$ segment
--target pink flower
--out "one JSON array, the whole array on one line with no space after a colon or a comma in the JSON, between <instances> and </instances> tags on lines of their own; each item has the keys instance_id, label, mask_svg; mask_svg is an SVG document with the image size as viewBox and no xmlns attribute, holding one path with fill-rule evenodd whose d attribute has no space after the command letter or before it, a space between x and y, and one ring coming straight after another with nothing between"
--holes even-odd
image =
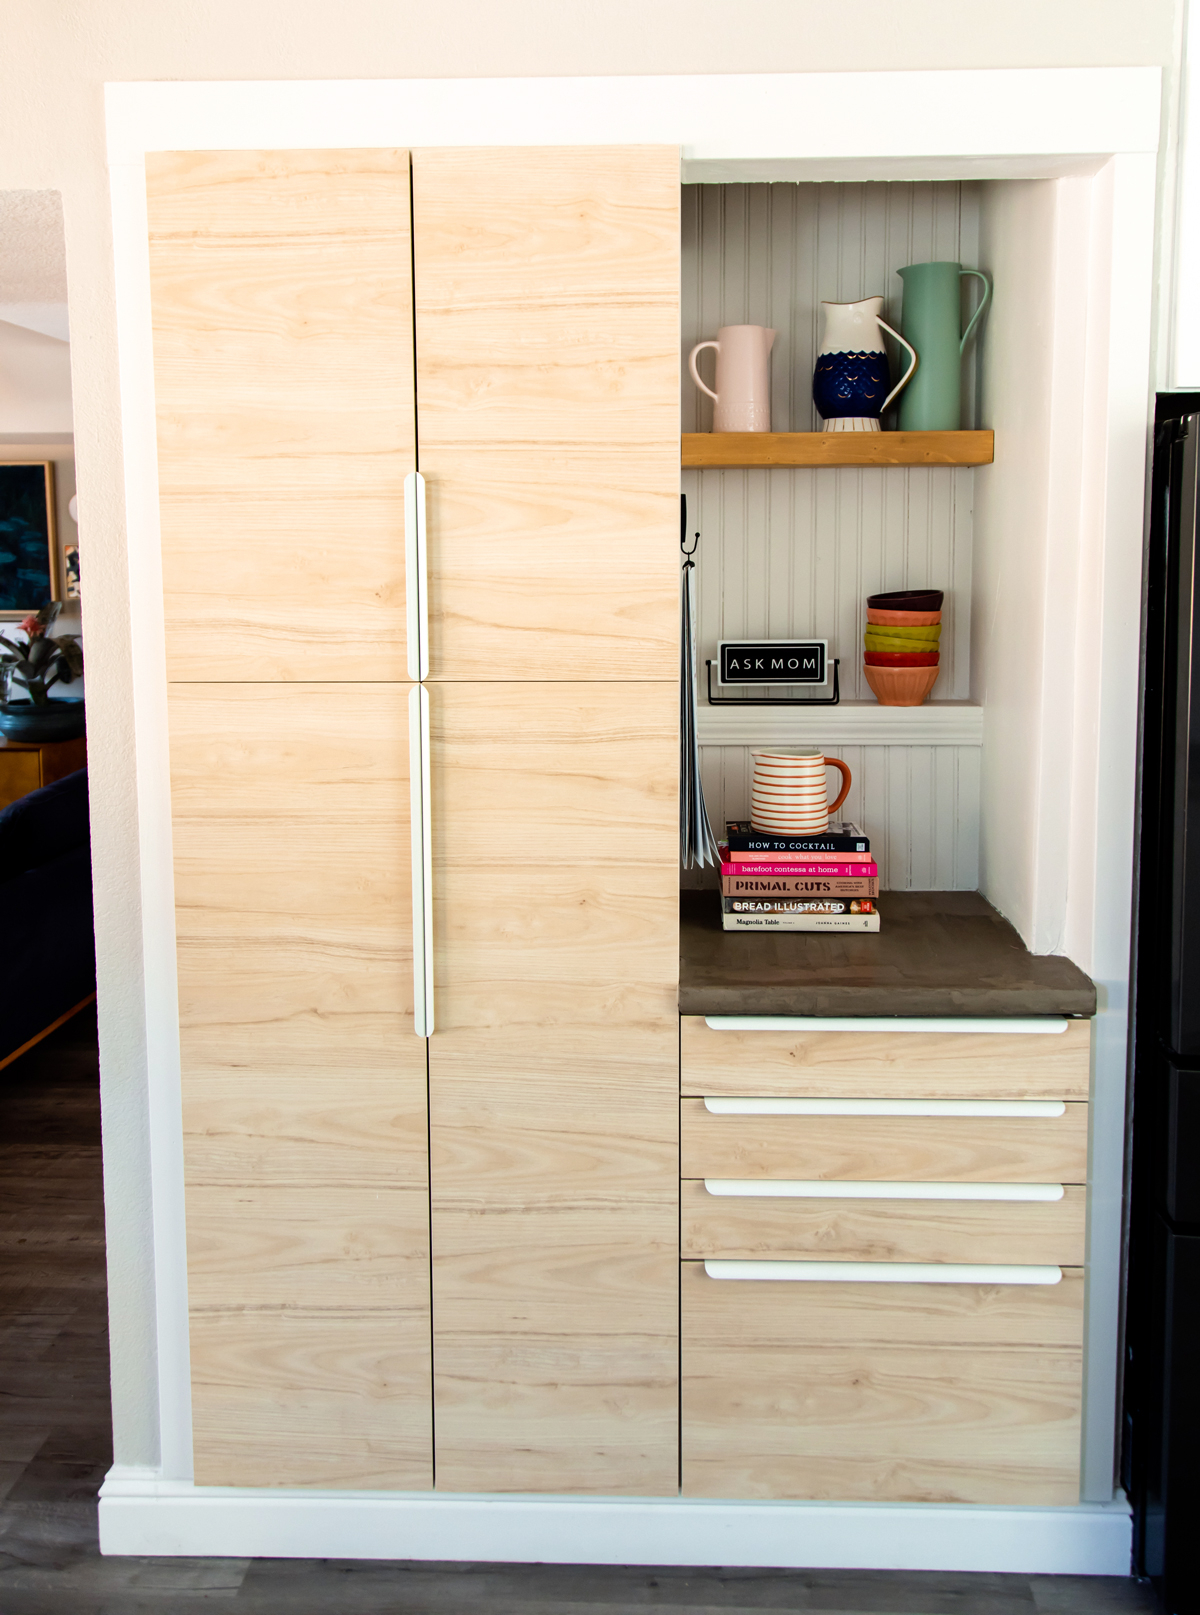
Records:
<instances>
[{"instance_id":1,"label":"pink flower","mask_svg":"<svg viewBox=\"0 0 1200 1615\"><path fill-rule=\"evenodd\" d=\"M40 622L35 614L31 614L19 624L20 628L26 633L31 641L45 636L45 624Z\"/></svg>"}]
</instances>

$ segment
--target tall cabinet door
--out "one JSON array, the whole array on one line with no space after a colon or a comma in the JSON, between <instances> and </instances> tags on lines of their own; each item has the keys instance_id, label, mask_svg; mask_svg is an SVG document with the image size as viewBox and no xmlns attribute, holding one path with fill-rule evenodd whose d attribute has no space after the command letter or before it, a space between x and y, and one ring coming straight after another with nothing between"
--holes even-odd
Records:
<instances>
[{"instance_id":1,"label":"tall cabinet door","mask_svg":"<svg viewBox=\"0 0 1200 1615\"><path fill-rule=\"evenodd\" d=\"M678 1235L677 982L679 173L674 148L414 152L415 286L420 468L427 481L432 742L435 1029L429 1043L436 1485L451 1490L672 1494L678 1487Z\"/></svg>"},{"instance_id":2,"label":"tall cabinet door","mask_svg":"<svg viewBox=\"0 0 1200 1615\"><path fill-rule=\"evenodd\" d=\"M148 166L170 732L195 1472L199 1484L425 1488L432 1480L426 1071L425 1042L413 1035L407 700L403 555L403 475L414 466L409 155L405 152L160 154Z\"/></svg>"},{"instance_id":3,"label":"tall cabinet door","mask_svg":"<svg viewBox=\"0 0 1200 1615\"><path fill-rule=\"evenodd\" d=\"M680 194L678 149L673 147L415 151L413 167L420 468L428 483L430 675L433 680L674 680L678 677L679 323Z\"/></svg>"}]
</instances>

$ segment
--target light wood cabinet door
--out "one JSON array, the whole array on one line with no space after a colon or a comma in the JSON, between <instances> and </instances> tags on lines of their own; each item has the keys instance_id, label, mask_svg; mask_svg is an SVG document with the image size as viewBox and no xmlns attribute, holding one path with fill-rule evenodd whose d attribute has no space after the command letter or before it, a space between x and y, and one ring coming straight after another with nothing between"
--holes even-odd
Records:
<instances>
[{"instance_id":1,"label":"light wood cabinet door","mask_svg":"<svg viewBox=\"0 0 1200 1615\"><path fill-rule=\"evenodd\" d=\"M1082 1266L1085 1258L1086 1189L1080 1185L1064 1189L1060 1200L1033 1201L860 1198L712 1193L702 1181L686 1180L681 1189L681 1251L685 1259L714 1258L892 1262L989 1263Z\"/></svg>"},{"instance_id":2,"label":"light wood cabinet door","mask_svg":"<svg viewBox=\"0 0 1200 1615\"><path fill-rule=\"evenodd\" d=\"M681 1090L684 1095L775 1096L837 1098L891 1098L1087 1100L1089 1095L1091 1020L1071 1018L1059 1033L827 1031L713 1029L700 1016L681 1017Z\"/></svg>"},{"instance_id":3,"label":"light wood cabinet door","mask_svg":"<svg viewBox=\"0 0 1200 1615\"><path fill-rule=\"evenodd\" d=\"M680 181L675 147L416 150L413 154L415 299L421 471L427 481L431 676L436 680L674 680L678 675L679 339Z\"/></svg>"},{"instance_id":4,"label":"light wood cabinet door","mask_svg":"<svg viewBox=\"0 0 1200 1615\"><path fill-rule=\"evenodd\" d=\"M180 685L169 694L176 911L196 1480L201 1484L425 1488L431 1484L431 1400L425 1040L413 1036L407 701L402 685Z\"/></svg>"},{"instance_id":5,"label":"light wood cabinet door","mask_svg":"<svg viewBox=\"0 0 1200 1615\"><path fill-rule=\"evenodd\" d=\"M437 1486L450 1490L665 1495L677 1490L678 1236L676 691L671 685L532 684L440 684L431 691L436 1028L429 1044Z\"/></svg>"},{"instance_id":6,"label":"light wood cabinet door","mask_svg":"<svg viewBox=\"0 0 1200 1615\"><path fill-rule=\"evenodd\" d=\"M1054 1285L989 1284L721 1281L708 1277L701 1262L682 1264L683 1492L696 1497L1064 1505L1079 1501L1083 1270L1070 1270Z\"/></svg>"},{"instance_id":7,"label":"light wood cabinet door","mask_svg":"<svg viewBox=\"0 0 1200 1615\"><path fill-rule=\"evenodd\" d=\"M148 154L147 175L161 522L168 676L177 680L348 680L406 678L403 478L415 466L410 168L407 151L382 150L177 152Z\"/></svg>"},{"instance_id":8,"label":"light wood cabinet door","mask_svg":"<svg viewBox=\"0 0 1200 1615\"><path fill-rule=\"evenodd\" d=\"M1084 1184L1087 1178L1088 1104L1073 1102L1063 1105L1061 1116L753 1115L713 1114L699 1098L681 1100L681 1154L683 1175L688 1178L774 1179L833 1179Z\"/></svg>"}]
</instances>

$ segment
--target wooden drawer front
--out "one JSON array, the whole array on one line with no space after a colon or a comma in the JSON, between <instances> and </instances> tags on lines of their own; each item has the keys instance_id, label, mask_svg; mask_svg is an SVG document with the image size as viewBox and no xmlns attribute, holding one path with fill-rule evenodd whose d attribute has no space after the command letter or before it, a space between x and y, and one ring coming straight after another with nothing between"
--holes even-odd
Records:
<instances>
[{"instance_id":1,"label":"wooden drawer front","mask_svg":"<svg viewBox=\"0 0 1200 1615\"><path fill-rule=\"evenodd\" d=\"M1087 1154L1087 1104L1069 1102L1062 1117L807 1115L717 1115L709 1112L700 1098L682 1100L682 1177L691 1178L848 1179L894 1181L1085 1183Z\"/></svg>"},{"instance_id":2,"label":"wooden drawer front","mask_svg":"<svg viewBox=\"0 0 1200 1615\"><path fill-rule=\"evenodd\" d=\"M683 1094L774 1095L837 1097L1051 1098L1087 1100L1089 1091L1091 1021L1067 1020L1065 1031L1056 1034L820 1031L732 1031L711 1029L703 1017L684 1016L681 1029L681 1090Z\"/></svg>"},{"instance_id":3,"label":"wooden drawer front","mask_svg":"<svg viewBox=\"0 0 1200 1615\"><path fill-rule=\"evenodd\" d=\"M709 1279L701 1263L684 1262L682 1275L683 1495L698 1497L1066 1505L1079 1501L1083 1279L1076 1269L1055 1285L734 1282Z\"/></svg>"},{"instance_id":4,"label":"wooden drawer front","mask_svg":"<svg viewBox=\"0 0 1200 1615\"><path fill-rule=\"evenodd\" d=\"M681 1248L684 1257L768 1258L873 1261L1080 1265L1084 1262L1086 1189L1068 1188L1059 1202L1027 1202L864 1199L789 1197L737 1197L709 1194L702 1181L683 1182Z\"/></svg>"}]
</instances>

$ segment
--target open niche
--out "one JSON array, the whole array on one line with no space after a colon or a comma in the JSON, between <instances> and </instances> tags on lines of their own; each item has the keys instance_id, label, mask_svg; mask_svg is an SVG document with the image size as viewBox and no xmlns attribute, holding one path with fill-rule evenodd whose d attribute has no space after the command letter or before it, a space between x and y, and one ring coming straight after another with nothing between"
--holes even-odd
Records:
<instances>
[{"instance_id":1,"label":"open niche","mask_svg":"<svg viewBox=\"0 0 1200 1615\"><path fill-rule=\"evenodd\" d=\"M691 530L701 532L697 563L699 722L706 799L714 826L749 813L750 748L761 743L820 745L849 763L855 782L845 811L870 833L888 889L976 889L984 885L981 860L1025 856L1004 822L1036 788L1036 740L1048 695L1043 654L1047 612L1065 608L1046 594L1047 562L1078 543L1078 533L1051 532L1048 501L1054 451L1052 380L1056 232L1061 245L1066 200L1056 180L688 184L683 187L682 296L682 478ZM937 259L983 268L995 277L994 299L963 361L961 453L939 452L914 465L832 463L817 437L790 464L726 465L711 433L713 404L694 386L685 361L693 346L729 324L761 324L778 331L771 358L773 432L820 433L811 387L820 331L820 304L883 295L885 320L900 327L903 266ZM722 639L820 638L840 661L841 705L823 709L719 709L705 704L704 667ZM945 591L940 676L923 708L881 708L863 679L861 650L867 594L923 586ZM869 448L886 459L894 411ZM964 323L977 299L977 282L964 281Z\"/></svg>"}]
</instances>

